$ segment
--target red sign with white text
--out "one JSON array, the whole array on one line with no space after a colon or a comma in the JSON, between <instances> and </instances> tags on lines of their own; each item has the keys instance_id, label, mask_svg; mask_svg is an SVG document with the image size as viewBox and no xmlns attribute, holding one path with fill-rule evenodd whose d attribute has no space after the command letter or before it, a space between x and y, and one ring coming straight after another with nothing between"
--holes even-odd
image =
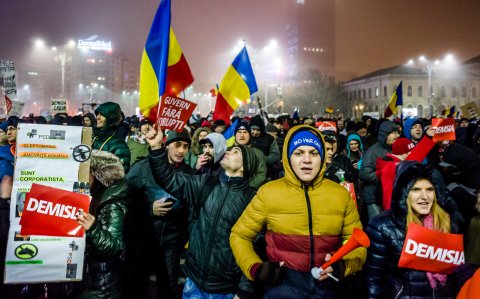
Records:
<instances>
[{"instance_id":1,"label":"red sign with white text","mask_svg":"<svg viewBox=\"0 0 480 299\"><path fill-rule=\"evenodd\" d=\"M159 110L159 114L157 122L158 126L163 129L174 130L178 132L182 131L187 122L194 111L197 105L194 103L184 99L172 96L163 95L161 101Z\"/></svg>"},{"instance_id":2,"label":"red sign with white text","mask_svg":"<svg viewBox=\"0 0 480 299\"><path fill-rule=\"evenodd\" d=\"M321 132L322 132L327 130L335 132L336 135L337 131L336 123L332 121L320 121L316 123L317 129Z\"/></svg>"},{"instance_id":3,"label":"red sign with white text","mask_svg":"<svg viewBox=\"0 0 480 299\"><path fill-rule=\"evenodd\" d=\"M404 245L398 266L401 268L408 268L436 273L449 274L458 266L465 263L463 240L463 235L459 234L450 234L444 233L423 227L423 226L411 223L409 226L405 240Z\"/></svg>"},{"instance_id":4,"label":"red sign with white text","mask_svg":"<svg viewBox=\"0 0 480 299\"><path fill-rule=\"evenodd\" d=\"M432 139L435 142L449 140L454 140L456 139L455 130L455 119L453 118L433 118L432 121L432 125L436 130L435 134Z\"/></svg>"},{"instance_id":5,"label":"red sign with white text","mask_svg":"<svg viewBox=\"0 0 480 299\"><path fill-rule=\"evenodd\" d=\"M90 197L85 195L37 184L32 184L31 190L27 194L22 215L20 221L21 229L20 233L23 235L38 235L68 237L83 237L84 231L82 227L76 222L76 214L81 210L88 212L90 203Z\"/></svg>"}]
</instances>

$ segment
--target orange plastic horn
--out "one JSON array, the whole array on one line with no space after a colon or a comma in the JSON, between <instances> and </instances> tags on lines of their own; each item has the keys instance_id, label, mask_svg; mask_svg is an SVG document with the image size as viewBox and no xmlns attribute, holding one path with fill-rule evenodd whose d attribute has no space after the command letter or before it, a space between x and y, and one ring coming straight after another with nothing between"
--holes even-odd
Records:
<instances>
[{"instance_id":1,"label":"orange plastic horn","mask_svg":"<svg viewBox=\"0 0 480 299\"><path fill-rule=\"evenodd\" d=\"M364 247L368 248L370 245L370 241L368 237L364 231L358 228L354 228L352 235L346 243L333 255L329 261L322 265L322 270L327 268L342 258L347 254L353 250L359 247Z\"/></svg>"}]
</instances>

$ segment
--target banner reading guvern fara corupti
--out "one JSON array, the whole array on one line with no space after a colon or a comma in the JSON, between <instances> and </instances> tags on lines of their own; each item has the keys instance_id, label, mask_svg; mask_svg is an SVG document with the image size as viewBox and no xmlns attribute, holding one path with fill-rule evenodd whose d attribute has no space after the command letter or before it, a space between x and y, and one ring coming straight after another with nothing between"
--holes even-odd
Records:
<instances>
[{"instance_id":1,"label":"banner reading guvern fara corupti","mask_svg":"<svg viewBox=\"0 0 480 299\"><path fill-rule=\"evenodd\" d=\"M91 129L76 127L45 125L19 124L17 136L16 156L17 156L14 175L14 183L11 197L10 218L10 226L7 249L5 273L5 283L22 283L68 281L82 280L85 245L85 238L72 237L22 236L19 221L23 212L26 195L30 190L32 183L44 185L70 191L83 192L88 189L89 163L91 152ZM78 187L83 185L83 189Z\"/></svg>"}]
</instances>

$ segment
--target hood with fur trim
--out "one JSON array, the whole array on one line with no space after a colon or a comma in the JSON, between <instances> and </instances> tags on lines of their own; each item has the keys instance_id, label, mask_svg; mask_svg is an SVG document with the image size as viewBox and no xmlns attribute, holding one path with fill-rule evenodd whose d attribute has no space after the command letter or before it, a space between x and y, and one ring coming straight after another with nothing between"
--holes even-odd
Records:
<instances>
[{"instance_id":1,"label":"hood with fur trim","mask_svg":"<svg viewBox=\"0 0 480 299\"><path fill-rule=\"evenodd\" d=\"M125 175L124 168L119 158L113 154L109 152L97 150L93 150L90 165L90 171L99 182L106 187L110 187L112 185L116 182L123 179Z\"/></svg>"}]
</instances>

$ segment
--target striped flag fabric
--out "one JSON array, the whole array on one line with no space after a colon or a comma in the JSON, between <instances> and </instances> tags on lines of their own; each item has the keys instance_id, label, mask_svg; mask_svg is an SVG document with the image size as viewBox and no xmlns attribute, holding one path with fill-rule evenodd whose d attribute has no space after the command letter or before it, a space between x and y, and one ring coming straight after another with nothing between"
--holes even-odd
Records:
<instances>
[{"instance_id":1,"label":"striped flag fabric","mask_svg":"<svg viewBox=\"0 0 480 299\"><path fill-rule=\"evenodd\" d=\"M237 125L239 121L239 119L236 119L223 134L224 137L226 141L227 147L231 146L234 144L235 138L235 128Z\"/></svg>"},{"instance_id":2,"label":"striped flag fabric","mask_svg":"<svg viewBox=\"0 0 480 299\"><path fill-rule=\"evenodd\" d=\"M398 106L403 106L403 102L402 81L401 80L398 86L392 96L389 103L384 112L384 117L387 118L397 113L398 109Z\"/></svg>"},{"instance_id":3,"label":"striped flag fabric","mask_svg":"<svg viewBox=\"0 0 480 299\"><path fill-rule=\"evenodd\" d=\"M236 57L228 69L221 82L216 101L213 118L214 120L223 119L227 125L230 121L230 117L233 113L242 103L246 103L250 98L250 96L258 90L255 78L246 47L244 47Z\"/></svg>"},{"instance_id":4,"label":"striped flag fabric","mask_svg":"<svg viewBox=\"0 0 480 299\"><path fill-rule=\"evenodd\" d=\"M6 110L7 114L9 114L12 108L12 102L9 97L5 95L5 100Z\"/></svg>"},{"instance_id":5,"label":"striped flag fabric","mask_svg":"<svg viewBox=\"0 0 480 299\"><path fill-rule=\"evenodd\" d=\"M152 122L156 122L157 118L157 112L160 98L165 94L176 96L192 83L194 80L187 61L171 27L171 0L162 0L152 23L142 56L140 71L140 78L139 87L140 91L139 106L141 113Z\"/></svg>"},{"instance_id":6,"label":"striped flag fabric","mask_svg":"<svg viewBox=\"0 0 480 299\"><path fill-rule=\"evenodd\" d=\"M215 86L215 87L210 90L211 97L216 97L218 95L219 87L217 83Z\"/></svg>"}]
</instances>

